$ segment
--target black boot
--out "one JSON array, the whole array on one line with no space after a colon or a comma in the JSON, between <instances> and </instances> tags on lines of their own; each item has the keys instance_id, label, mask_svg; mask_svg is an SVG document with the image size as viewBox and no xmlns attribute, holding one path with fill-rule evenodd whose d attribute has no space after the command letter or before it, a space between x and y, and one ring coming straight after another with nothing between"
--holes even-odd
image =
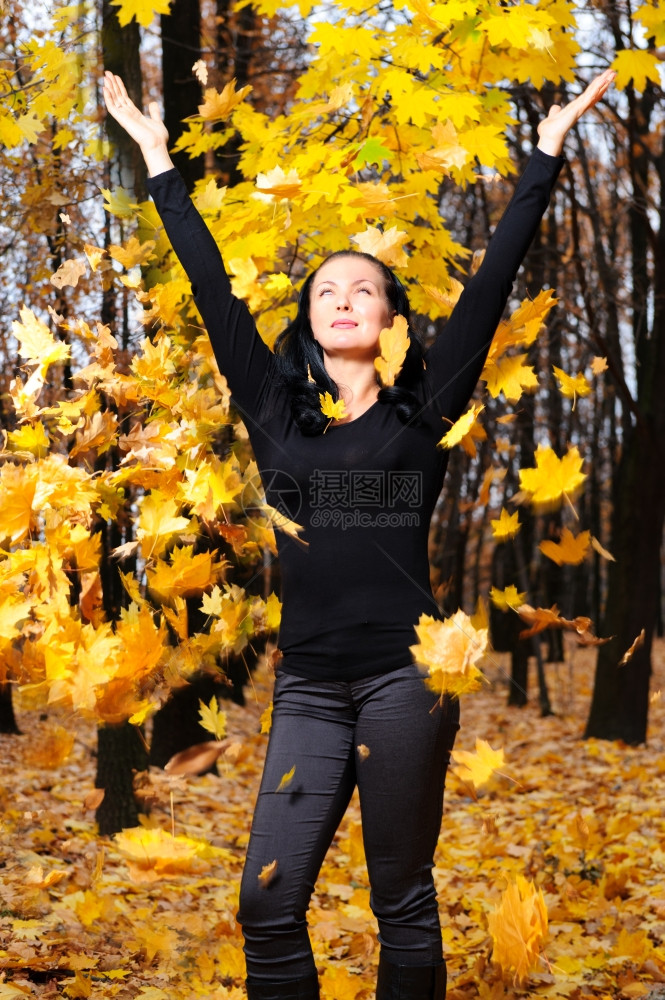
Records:
<instances>
[{"instance_id":1,"label":"black boot","mask_svg":"<svg viewBox=\"0 0 665 1000\"><path fill-rule=\"evenodd\" d=\"M312 974L302 979L278 982L256 981L246 980L246 987L248 1000L320 1000L318 977L316 973Z\"/></svg>"},{"instance_id":2,"label":"black boot","mask_svg":"<svg viewBox=\"0 0 665 1000\"><path fill-rule=\"evenodd\" d=\"M445 1000L447 975L445 962L432 966L418 966L394 965L380 955L379 963L376 996L376 1000Z\"/></svg>"}]
</instances>

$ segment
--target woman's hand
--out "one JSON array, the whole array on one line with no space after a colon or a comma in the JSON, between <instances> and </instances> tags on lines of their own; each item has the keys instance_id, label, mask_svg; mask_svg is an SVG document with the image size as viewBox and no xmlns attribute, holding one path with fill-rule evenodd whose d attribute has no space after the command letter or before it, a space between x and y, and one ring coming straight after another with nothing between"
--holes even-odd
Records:
<instances>
[{"instance_id":1,"label":"woman's hand","mask_svg":"<svg viewBox=\"0 0 665 1000\"><path fill-rule=\"evenodd\" d=\"M537 147L547 154L557 156L561 154L565 137L567 133L586 111L593 107L604 95L616 76L615 70L608 69L594 79L580 95L568 104L564 106L552 105L547 116L538 126L539 141Z\"/></svg>"},{"instance_id":2,"label":"woman's hand","mask_svg":"<svg viewBox=\"0 0 665 1000\"><path fill-rule=\"evenodd\" d=\"M150 177L169 169L173 166L168 151L167 145L169 137L168 132L160 116L158 105L154 102L149 103L149 117L141 113L129 97L123 82L119 76L107 71L104 76L103 95L107 110L118 123L138 144L144 157Z\"/></svg>"}]
</instances>

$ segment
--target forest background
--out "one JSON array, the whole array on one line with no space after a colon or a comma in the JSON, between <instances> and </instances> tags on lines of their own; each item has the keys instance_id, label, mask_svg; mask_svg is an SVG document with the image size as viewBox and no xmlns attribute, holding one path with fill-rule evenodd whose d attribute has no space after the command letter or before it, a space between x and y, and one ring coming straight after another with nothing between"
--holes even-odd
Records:
<instances>
[{"instance_id":1,"label":"forest background","mask_svg":"<svg viewBox=\"0 0 665 1000\"><path fill-rule=\"evenodd\" d=\"M263 499L242 424L232 409L177 263L172 257L147 193L138 153L105 117L99 99L102 70L120 72L137 104L160 99L180 170L225 253L236 293L247 300L269 344L292 313L301 276L328 252L353 244L395 265L413 300L415 328L426 343L436 336L484 246L534 143L539 118L609 64L618 70L614 91L567 140L568 160L545 221L525 264L469 414L442 446L453 445L447 483L432 524L431 557L440 604L449 614L489 597L492 646L511 655L510 703L525 704L530 657L537 667L539 712L552 711L544 664L570 655L563 634L598 651L586 736L639 745L647 736L653 637L662 632L663 432L665 242L662 84L665 22L658 4L540 2L503 6L466 0L435 3L237 4L189 1L35 4L28 13L3 4L0 116L2 295L0 654L5 729L13 728L12 690L19 689L22 710L60 712L60 722L82 717L97 725L98 828L107 834L139 822L132 771L146 767L145 722L152 726L151 763L163 764L177 749L168 693L180 689L181 704L220 692L219 669L238 700L254 659L280 619L273 529L294 531ZM65 723L50 733L50 763L64 759L74 740ZM208 723L222 736L221 717L213 709Z\"/></svg>"}]
</instances>

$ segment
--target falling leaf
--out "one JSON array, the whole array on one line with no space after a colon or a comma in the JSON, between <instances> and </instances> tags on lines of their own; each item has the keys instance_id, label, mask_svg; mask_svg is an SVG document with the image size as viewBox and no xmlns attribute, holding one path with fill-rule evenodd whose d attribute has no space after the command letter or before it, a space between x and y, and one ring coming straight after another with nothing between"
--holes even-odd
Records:
<instances>
[{"instance_id":1,"label":"falling leaf","mask_svg":"<svg viewBox=\"0 0 665 1000\"><path fill-rule=\"evenodd\" d=\"M296 170L292 168L287 174L280 166L275 166L272 170L266 173L258 173L256 180L256 186L262 193L272 195L277 198L292 198L300 192L302 185L302 181Z\"/></svg>"},{"instance_id":2,"label":"falling leaf","mask_svg":"<svg viewBox=\"0 0 665 1000\"><path fill-rule=\"evenodd\" d=\"M573 410L575 406L576 397L587 397L591 391L591 386L583 374L579 373L574 376L570 376L557 366L553 366L553 371L558 382L561 394L568 398L573 399Z\"/></svg>"},{"instance_id":3,"label":"falling leaf","mask_svg":"<svg viewBox=\"0 0 665 1000\"><path fill-rule=\"evenodd\" d=\"M619 50L610 67L618 72L614 82L618 90L624 90L632 80L635 89L643 93L650 81L658 86L660 79L660 72L659 61L656 54L646 49L636 48L628 48Z\"/></svg>"},{"instance_id":4,"label":"falling leaf","mask_svg":"<svg viewBox=\"0 0 665 1000\"><path fill-rule=\"evenodd\" d=\"M272 719L272 702L263 711L260 718L260 730L261 734L266 734L270 732Z\"/></svg>"},{"instance_id":5,"label":"falling leaf","mask_svg":"<svg viewBox=\"0 0 665 1000\"><path fill-rule=\"evenodd\" d=\"M544 608L534 608L525 604L515 609L521 618L532 627L520 633L520 638L527 638L549 628L559 628L576 633L578 643L582 645L601 645L610 641L611 637L605 638L598 638L591 633L591 619L584 616L579 616L572 620L568 620L560 616L558 609L555 605L548 609Z\"/></svg>"},{"instance_id":6,"label":"falling leaf","mask_svg":"<svg viewBox=\"0 0 665 1000\"><path fill-rule=\"evenodd\" d=\"M206 90L204 96L204 103L198 107L199 115L191 116L185 121L195 121L201 119L212 122L226 119L234 108L241 103L246 95L252 90L252 86L246 86L237 91L235 89L236 80L234 78L219 92L212 88Z\"/></svg>"},{"instance_id":7,"label":"falling leaf","mask_svg":"<svg viewBox=\"0 0 665 1000\"><path fill-rule=\"evenodd\" d=\"M96 810L101 804L105 796L105 788L94 788L85 798L83 802L84 808L87 810Z\"/></svg>"},{"instance_id":8,"label":"falling leaf","mask_svg":"<svg viewBox=\"0 0 665 1000\"><path fill-rule=\"evenodd\" d=\"M231 739L224 739L196 744L172 756L164 766L164 770L170 775L200 774L208 770L231 743Z\"/></svg>"},{"instance_id":9,"label":"falling leaf","mask_svg":"<svg viewBox=\"0 0 665 1000\"><path fill-rule=\"evenodd\" d=\"M515 585L509 585L503 590L499 590L493 586L490 591L490 599L495 605L503 611L511 609L515 610L524 605L525 593L518 592Z\"/></svg>"},{"instance_id":10,"label":"falling leaf","mask_svg":"<svg viewBox=\"0 0 665 1000\"><path fill-rule=\"evenodd\" d=\"M271 883L276 874L278 866L278 862L276 858L270 863L263 866L258 876L259 883L265 888Z\"/></svg>"},{"instance_id":11,"label":"falling leaf","mask_svg":"<svg viewBox=\"0 0 665 1000\"><path fill-rule=\"evenodd\" d=\"M438 443L441 446L445 448L451 448L462 441L471 431L479 415L484 409L484 404L474 403L468 411L464 414L455 422Z\"/></svg>"},{"instance_id":12,"label":"falling leaf","mask_svg":"<svg viewBox=\"0 0 665 1000\"><path fill-rule=\"evenodd\" d=\"M616 561L613 555L606 549L602 545L595 536L591 536L591 544L594 550L603 558L609 561L615 562Z\"/></svg>"},{"instance_id":13,"label":"falling leaf","mask_svg":"<svg viewBox=\"0 0 665 1000\"><path fill-rule=\"evenodd\" d=\"M598 375L602 373L608 369L607 359L604 357L595 356L592 360L591 365L591 370L594 375Z\"/></svg>"},{"instance_id":14,"label":"falling leaf","mask_svg":"<svg viewBox=\"0 0 665 1000\"><path fill-rule=\"evenodd\" d=\"M295 764L291 769L282 776L278 785L275 791L280 792L284 790L289 787L293 780L295 774L296 768Z\"/></svg>"},{"instance_id":15,"label":"falling leaf","mask_svg":"<svg viewBox=\"0 0 665 1000\"><path fill-rule=\"evenodd\" d=\"M203 59L199 59L192 65L192 72L198 81L205 86L208 79L208 70L205 62Z\"/></svg>"},{"instance_id":16,"label":"falling leaf","mask_svg":"<svg viewBox=\"0 0 665 1000\"><path fill-rule=\"evenodd\" d=\"M517 875L516 880L509 884L496 908L487 917L489 930L493 943L492 959L506 970L513 969L518 982L525 981L530 971L537 965L541 947L548 930L548 915L542 891L529 882L522 875Z\"/></svg>"},{"instance_id":17,"label":"falling leaf","mask_svg":"<svg viewBox=\"0 0 665 1000\"><path fill-rule=\"evenodd\" d=\"M369 254L390 267L405 267L408 263L408 257L402 247L404 243L408 241L409 237L408 233L398 231L396 227L392 227L384 232L375 227L368 227L365 231L351 236L351 241L355 243L361 252Z\"/></svg>"},{"instance_id":18,"label":"falling leaf","mask_svg":"<svg viewBox=\"0 0 665 1000\"><path fill-rule=\"evenodd\" d=\"M119 26L124 27L134 18L142 26L146 28L150 27L156 15L167 15L170 10L171 0L111 0L111 4L118 8L117 14Z\"/></svg>"},{"instance_id":19,"label":"falling leaf","mask_svg":"<svg viewBox=\"0 0 665 1000\"><path fill-rule=\"evenodd\" d=\"M111 257L127 269L146 263L152 255L156 245L155 240L148 240L142 244L135 236L131 236L123 246L113 244L109 246L108 250Z\"/></svg>"},{"instance_id":20,"label":"falling leaf","mask_svg":"<svg viewBox=\"0 0 665 1000\"><path fill-rule=\"evenodd\" d=\"M404 316L399 315L394 318L392 326L381 330L379 336L379 342L380 356L374 360L374 365L378 373L383 386L393 386L401 370L409 347L408 324Z\"/></svg>"},{"instance_id":21,"label":"falling leaf","mask_svg":"<svg viewBox=\"0 0 665 1000\"><path fill-rule=\"evenodd\" d=\"M427 671L426 683L429 688L439 693L442 697L446 694L456 695L480 689L482 674L476 665L485 653L488 641L488 629L475 629L468 616L459 609L454 615L442 622L424 614L420 616L419 622L415 629L418 641L410 650L417 664Z\"/></svg>"},{"instance_id":22,"label":"falling leaf","mask_svg":"<svg viewBox=\"0 0 665 1000\"><path fill-rule=\"evenodd\" d=\"M549 540L544 540L538 545L541 552L559 565L567 564L572 565L579 565L587 555L590 543L590 531L583 531L574 536L569 529L564 527L561 532L559 543Z\"/></svg>"},{"instance_id":23,"label":"falling leaf","mask_svg":"<svg viewBox=\"0 0 665 1000\"><path fill-rule=\"evenodd\" d=\"M26 752L26 761L33 766L48 769L60 767L68 758L74 746L74 736L68 729L56 725L43 732L38 741L33 742Z\"/></svg>"},{"instance_id":24,"label":"falling leaf","mask_svg":"<svg viewBox=\"0 0 665 1000\"><path fill-rule=\"evenodd\" d=\"M492 533L495 541L502 542L514 537L520 529L519 513L516 511L511 515L502 507L499 519L491 519L490 523L492 528Z\"/></svg>"},{"instance_id":25,"label":"falling leaf","mask_svg":"<svg viewBox=\"0 0 665 1000\"><path fill-rule=\"evenodd\" d=\"M86 263L81 259L71 259L62 263L54 274L50 278L51 283L58 288L66 286L76 287L80 278L86 273Z\"/></svg>"},{"instance_id":26,"label":"falling leaf","mask_svg":"<svg viewBox=\"0 0 665 1000\"><path fill-rule=\"evenodd\" d=\"M214 735L218 741L222 740L226 734L227 717L225 712L219 708L216 696L213 695L207 707L202 700L199 700L199 713L200 725L206 730Z\"/></svg>"},{"instance_id":27,"label":"falling leaf","mask_svg":"<svg viewBox=\"0 0 665 1000\"><path fill-rule=\"evenodd\" d=\"M623 655L619 661L618 666L622 666L628 663L632 658L635 652L644 644L645 638L645 629L642 629L629 648Z\"/></svg>"},{"instance_id":28,"label":"falling leaf","mask_svg":"<svg viewBox=\"0 0 665 1000\"><path fill-rule=\"evenodd\" d=\"M334 401L330 392L326 392L325 394L319 393L320 404L322 413L331 420L342 420L348 415L345 403L343 399L339 399L338 401Z\"/></svg>"},{"instance_id":29,"label":"falling leaf","mask_svg":"<svg viewBox=\"0 0 665 1000\"><path fill-rule=\"evenodd\" d=\"M550 447L539 444L535 456L536 468L519 469L520 487L535 506L559 504L565 496L569 498L573 497L586 479L586 474L581 471L583 460L576 446L571 446L561 460Z\"/></svg>"},{"instance_id":30,"label":"falling leaf","mask_svg":"<svg viewBox=\"0 0 665 1000\"><path fill-rule=\"evenodd\" d=\"M459 750L451 750L451 756L459 766L453 769L462 781L471 783L476 790L486 783L494 773L498 773L500 768L504 765L504 749L493 750L488 742L476 737L475 752Z\"/></svg>"},{"instance_id":31,"label":"falling leaf","mask_svg":"<svg viewBox=\"0 0 665 1000\"><path fill-rule=\"evenodd\" d=\"M361 761L365 761L370 755L370 751L368 747L363 744L359 744L357 747L358 756Z\"/></svg>"}]
</instances>

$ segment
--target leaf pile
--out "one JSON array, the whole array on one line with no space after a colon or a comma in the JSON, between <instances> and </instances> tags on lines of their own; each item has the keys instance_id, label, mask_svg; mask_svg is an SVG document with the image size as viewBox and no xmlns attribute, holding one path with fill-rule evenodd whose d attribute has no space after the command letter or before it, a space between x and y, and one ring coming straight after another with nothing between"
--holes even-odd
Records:
<instances>
[{"instance_id":1,"label":"leaf pile","mask_svg":"<svg viewBox=\"0 0 665 1000\"><path fill-rule=\"evenodd\" d=\"M506 707L504 659L494 656L485 672L491 683L462 703L462 728L456 749L469 764L479 735L504 751L475 793L451 768L435 872L449 972L448 1000L535 998L599 1000L656 996L665 980L665 815L664 710L656 692L665 680L665 644L657 644L649 747L637 748L580 739L590 694L594 651L569 647L570 662L548 667L548 679L557 716L541 719L534 704L520 710ZM233 762L220 756L219 775L173 778L151 771L153 807L143 826L111 841L96 837L85 799L93 791L95 728L88 722L18 710L19 724L28 737L0 736L0 771L2 876L0 883L0 1000L18 997L144 998L148 1000L242 1000L244 968L240 931L235 921L238 886L266 737L260 733L262 716L271 699L267 669L255 679L257 697L244 708L228 705L227 732L240 746ZM324 1000L369 1000L373 995L378 948L364 861L358 804L355 798L325 861L310 910L310 927ZM170 795L174 800L175 838L171 831Z\"/></svg>"}]
</instances>

